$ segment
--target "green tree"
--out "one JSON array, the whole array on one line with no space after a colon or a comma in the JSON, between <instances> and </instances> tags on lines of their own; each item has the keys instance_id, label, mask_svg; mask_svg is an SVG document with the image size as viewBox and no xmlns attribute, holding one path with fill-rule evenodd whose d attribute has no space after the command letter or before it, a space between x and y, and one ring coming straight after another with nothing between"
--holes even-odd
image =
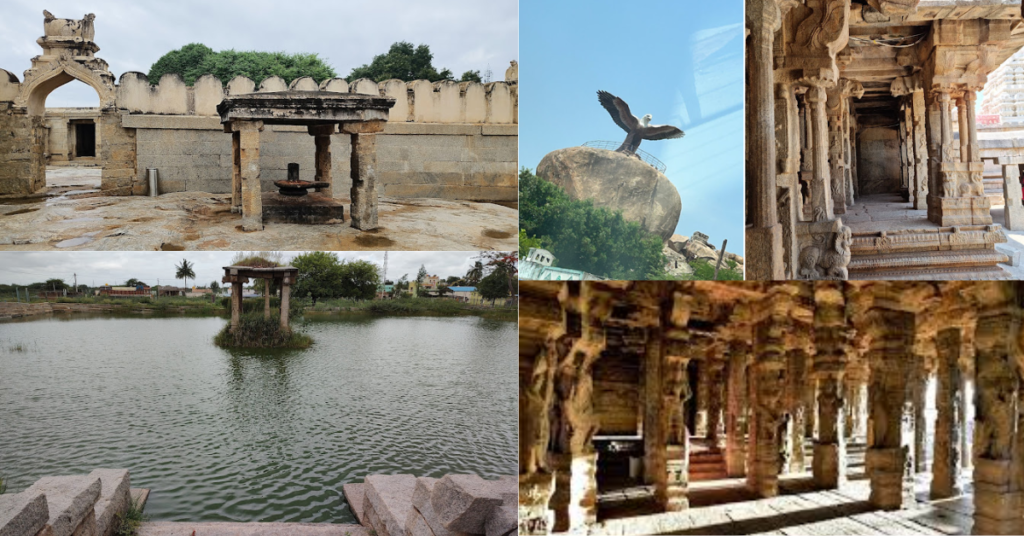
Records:
<instances>
[{"instance_id":1,"label":"green tree","mask_svg":"<svg viewBox=\"0 0 1024 536\"><path fill-rule=\"evenodd\" d=\"M194 265L185 259L183 259L181 264L176 266L176 272L175 279L183 279L187 288L187 280L190 278L194 279L196 277L194 271L193 272Z\"/></svg>"},{"instance_id":2,"label":"green tree","mask_svg":"<svg viewBox=\"0 0 1024 536\"><path fill-rule=\"evenodd\" d=\"M291 264L299 270L295 283L292 287L293 294L297 297L309 296L315 305L318 300L336 298L342 296L343 274L342 264L336 253L319 251L314 251L299 255L293 259Z\"/></svg>"},{"instance_id":3,"label":"green tree","mask_svg":"<svg viewBox=\"0 0 1024 536\"><path fill-rule=\"evenodd\" d=\"M483 299L491 300L492 305L496 299L504 298L509 295L509 289L506 277L498 272L493 273L481 279L477 289Z\"/></svg>"},{"instance_id":4,"label":"green tree","mask_svg":"<svg viewBox=\"0 0 1024 536\"><path fill-rule=\"evenodd\" d=\"M391 294L391 298L400 297L408 290L409 286L408 278L408 274L404 274L393 286Z\"/></svg>"},{"instance_id":5,"label":"green tree","mask_svg":"<svg viewBox=\"0 0 1024 536\"><path fill-rule=\"evenodd\" d=\"M520 229L519 234L519 254L520 258L526 258L531 248L538 248L547 249L548 245L545 239L538 237L529 238L524 230Z\"/></svg>"},{"instance_id":6,"label":"green tree","mask_svg":"<svg viewBox=\"0 0 1024 536\"><path fill-rule=\"evenodd\" d=\"M368 261L360 260L358 261L342 262L341 271L341 280L340 297L361 300L370 300L374 298L381 281L379 266Z\"/></svg>"},{"instance_id":7,"label":"green tree","mask_svg":"<svg viewBox=\"0 0 1024 536\"><path fill-rule=\"evenodd\" d=\"M691 277L695 280L712 280L714 277L714 264L705 259L697 259L689 263L694 271ZM725 265L721 266L718 272L717 280L723 281L726 280L743 280L744 278L742 273L734 269L736 265L735 261L724 261Z\"/></svg>"},{"instance_id":8,"label":"green tree","mask_svg":"<svg viewBox=\"0 0 1024 536\"><path fill-rule=\"evenodd\" d=\"M463 73L460 80L462 82L483 82L479 70L471 70Z\"/></svg>"},{"instance_id":9,"label":"green tree","mask_svg":"<svg viewBox=\"0 0 1024 536\"><path fill-rule=\"evenodd\" d=\"M522 168L519 177L520 209L520 227L526 234L547 241L558 265L614 279L627 280L663 279L666 262L660 237L647 232L634 222L625 221L620 212L594 207L592 200L574 201L559 187L536 176L527 168Z\"/></svg>"},{"instance_id":10,"label":"green tree","mask_svg":"<svg viewBox=\"0 0 1024 536\"><path fill-rule=\"evenodd\" d=\"M68 288L68 286L63 279L52 278L46 280L43 284L42 289L48 291L60 291L64 290ZM30 284L30 289L32 286Z\"/></svg>"},{"instance_id":11,"label":"green tree","mask_svg":"<svg viewBox=\"0 0 1024 536\"><path fill-rule=\"evenodd\" d=\"M135 278L131 278L125 282L125 286L130 287L136 287L140 285L144 286L148 286L143 282Z\"/></svg>"},{"instance_id":12,"label":"green tree","mask_svg":"<svg viewBox=\"0 0 1024 536\"><path fill-rule=\"evenodd\" d=\"M350 82L360 78L366 78L379 82L390 79L399 79L405 81L424 79L429 81L454 80L451 71L445 68L438 71L432 64L433 56L428 45L421 44L415 48L410 42L394 42L387 53L374 56L372 62L353 69L346 80Z\"/></svg>"},{"instance_id":13,"label":"green tree","mask_svg":"<svg viewBox=\"0 0 1024 536\"><path fill-rule=\"evenodd\" d=\"M224 50L217 52L202 44L193 43L167 53L151 66L148 76L150 83L156 84L162 75L168 73L176 73L182 76L187 85L193 85L198 78L205 74L213 74L225 84L237 75L246 76L258 84L263 80L271 76L281 76L287 84L299 77L308 76L319 82L336 76L336 72L315 53L296 53Z\"/></svg>"},{"instance_id":14,"label":"green tree","mask_svg":"<svg viewBox=\"0 0 1024 536\"><path fill-rule=\"evenodd\" d=\"M237 266L245 266L255 268L271 268L281 266L283 262L283 253L279 251L256 252L242 251L238 251L232 258L231 264ZM277 293L278 289L276 285L270 280L262 279L256 279L252 281L252 290L262 295L269 293L273 295Z\"/></svg>"}]
</instances>

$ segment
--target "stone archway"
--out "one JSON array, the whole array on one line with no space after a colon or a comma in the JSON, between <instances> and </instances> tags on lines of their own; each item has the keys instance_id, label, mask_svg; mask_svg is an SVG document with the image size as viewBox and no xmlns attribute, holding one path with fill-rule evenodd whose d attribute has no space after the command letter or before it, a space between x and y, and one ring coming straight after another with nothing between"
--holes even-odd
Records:
<instances>
[{"instance_id":1,"label":"stone archway","mask_svg":"<svg viewBox=\"0 0 1024 536\"><path fill-rule=\"evenodd\" d=\"M20 93L15 102L15 107L24 107L30 116L42 116L45 112L45 104L47 96L61 86L76 80L80 81L91 87L97 92L101 110L113 109L115 105L115 91L112 74L107 71L96 71L72 59L62 58L48 64L30 69L26 78L22 85Z\"/></svg>"}]
</instances>

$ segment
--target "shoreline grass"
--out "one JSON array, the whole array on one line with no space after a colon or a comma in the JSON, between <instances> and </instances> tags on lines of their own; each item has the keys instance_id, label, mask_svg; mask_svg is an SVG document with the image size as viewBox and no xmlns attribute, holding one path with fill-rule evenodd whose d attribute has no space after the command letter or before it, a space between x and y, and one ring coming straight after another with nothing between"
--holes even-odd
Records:
<instances>
[{"instance_id":1,"label":"shoreline grass","mask_svg":"<svg viewBox=\"0 0 1024 536\"><path fill-rule=\"evenodd\" d=\"M309 336L291 329L282 331L280 324L280 312L272 310L270 319L264 318L263 313L251 313L242 315L239 319L239 325L233 333L229 322L214 338L215 345L224 348L272 348L305 349L312 345L313 341Z\"/></svg>"},{"instance_id":2,"label":"shoreline grass","mask_svg":"<svg viewBox=\"0 0 1024 536\"><path fill-rule=\"evenodd\" d=\"M472 305L447 299L404 298L393 300L319 300L315 306L310 305L305 308L305 314L363 314L377 316L479 316L499 320L518 320L518 309L513 307L492 307L488 305Z\"/></svg>"}]
</instances>

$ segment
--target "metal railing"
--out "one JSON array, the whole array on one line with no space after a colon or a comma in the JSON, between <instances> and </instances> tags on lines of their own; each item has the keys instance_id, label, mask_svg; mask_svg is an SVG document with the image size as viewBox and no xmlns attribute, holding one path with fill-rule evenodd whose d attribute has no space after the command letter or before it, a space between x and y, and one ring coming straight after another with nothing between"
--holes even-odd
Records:
<instances>
[{"instance_id":1,"label":"metal railing","mask_svg":"<svg viewBox=\"0 0 1024 536\"><path fill-rule=\"evenodd\" d=\"M667 168L665 164L651 154L639 149L638 148L635 154L639 159L653 167L663 174ZM621 142L606 141L602 140L600 141L589 141L581 145L584 147L588 147L615 151L621 144Z\"/></svg>"}]
</instances>

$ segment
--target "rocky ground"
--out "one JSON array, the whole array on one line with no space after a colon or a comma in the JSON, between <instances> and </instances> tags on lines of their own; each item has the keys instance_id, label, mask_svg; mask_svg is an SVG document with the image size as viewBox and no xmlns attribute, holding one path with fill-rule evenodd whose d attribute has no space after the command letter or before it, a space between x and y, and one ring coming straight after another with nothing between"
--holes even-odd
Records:
<instances>
[{"instance_id":1,"label":"rocky ground","mask_svg":"<svg viewBox=\"0 0 1024 536\"><path fill-rule=\"evenodd\" d=\"M694 269L688 263L703 258L713 265L717 262L719 254L718 250L700 241L692 240L688 237L677 234L673 234L663 248L663 252L668 260L667 271L670 275L681 276L692 274ZM740 255L727 250L722 263L723 268L728 267L726 260L732 260L737 263L736 271L743 273L744 269L744 258Z\"/></svg>"},{"instance_id":2,"label":"rocky ground","mask_svg":"<svg viewBox=\"0 0 1024 536\"><path fill-rule=\"evenodd\" d=\"M359 250L410 250L429 251L512 250L517 248L518 210L494 204L416 198L410 199L381 198L379 206L379 230L363 232L349 226L346 199L346 221L331 225L267 224L262 232L241 231L241 215L230 212L230 195L195 192L170 193L153 198L140 196L118 197L104 196L97 190L99 169L86 170L50 169L48 175L48 190L30 198L0 198L0 250Z\"/></svg>"}]
</instances>

